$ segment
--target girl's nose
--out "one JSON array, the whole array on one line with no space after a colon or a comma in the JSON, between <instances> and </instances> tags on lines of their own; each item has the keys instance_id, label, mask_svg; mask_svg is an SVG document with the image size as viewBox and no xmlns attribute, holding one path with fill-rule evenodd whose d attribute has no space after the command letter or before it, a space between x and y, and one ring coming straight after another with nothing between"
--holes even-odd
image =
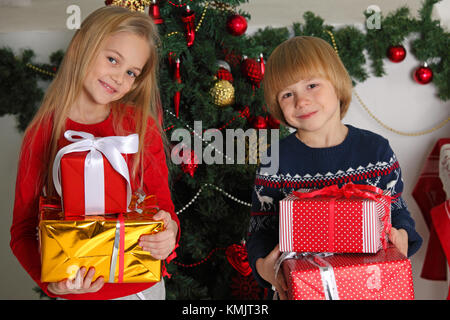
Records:
<instances>
[{"instance_id":1,"label":"girl's nose","mask_svg":"<svg viewBox=\"0 0 450 320\"><path fill-rule=\"evenodd\" d=\"M121 85L123 81L123 77L122 72L117 72L113 74L112 75L111 77L112 79L116 84Z\"/></svg>"}]
</instances>

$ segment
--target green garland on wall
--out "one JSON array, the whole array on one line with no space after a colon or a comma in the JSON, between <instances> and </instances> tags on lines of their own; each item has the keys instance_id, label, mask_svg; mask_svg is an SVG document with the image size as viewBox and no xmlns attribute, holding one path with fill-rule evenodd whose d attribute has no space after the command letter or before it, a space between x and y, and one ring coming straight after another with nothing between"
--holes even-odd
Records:
<instances>
[{"instance_id":1,"label":"green garland on wall","mask_svg":"<svg viewBox=\"0 0 450 320\"><path fill-rule=\"evenodd\" d=\"M444 101L450 99L450 62L448 52L450 45L449 33L442 28L439 20L432 20L431 15L433 6L441 0L426 0L420 10L418 19L411 17L408 7L402 7L380 19L381 29L366 29L365 33L352 26L346 26L336 29L332 26L324 24L324 20L310 12L304 12L304 23L293 23L292 28L294 35L306 35L320 37L332 44L332 40L326 31L332 32L341 58L354 82L363 82L371 75L381 77L386 74L384 67L387 49L392 45L403 44L406 38L413 33L418 33L419 37L411 42L411 53L421 62L427 62L434 74L432 83L437 87L437 96ZM33 63L34 53L31 49L24 50L20 56L15 56L10 48L0 48L0 117L8 114L16 116L18 130L23 132L39 105L44 93L37 81L52 81L52 75L57 69L65 53L60 50L51 55L49 64ZM244 35L238 40L246 45L242 50L241 55L257 56L262 52L267 59L276 46L291 36L288 27L277 28L267 27L251 35ZM364 54L366 50L371 62L371 72L365 69L366 60ZM171 49L169 41L163 45L162 54ZM161 82L161 91L172 89L170 84L167 88ZM370 15L368 12L364 12L367 19Z\"/></svg>"}]
</instances>

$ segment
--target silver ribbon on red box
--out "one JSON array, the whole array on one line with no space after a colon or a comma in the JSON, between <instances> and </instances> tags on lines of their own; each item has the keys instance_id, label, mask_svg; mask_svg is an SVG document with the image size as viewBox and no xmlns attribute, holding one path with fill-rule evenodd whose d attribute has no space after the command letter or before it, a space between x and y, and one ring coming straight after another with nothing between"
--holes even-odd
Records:
<instances>
[{"instance_id":1,"label":"silver ribbon on red box","mask_svg":"<svg viewBox=\"0 0 450 320\"><path fill-rule=\"evenodd\" d=\"M323 259L334 254L332 253L307 253L287 252L283 252L278 259L274 267L275 269L275 278L278 273L281 266L282 262L288 259L306 259L310 263L315 266L319 268L321 278L325 296L325 300L339 300L339 296L333 268L329 262ZM271 288L275 291L274 287Z\"/></svg>"}]
</instances>

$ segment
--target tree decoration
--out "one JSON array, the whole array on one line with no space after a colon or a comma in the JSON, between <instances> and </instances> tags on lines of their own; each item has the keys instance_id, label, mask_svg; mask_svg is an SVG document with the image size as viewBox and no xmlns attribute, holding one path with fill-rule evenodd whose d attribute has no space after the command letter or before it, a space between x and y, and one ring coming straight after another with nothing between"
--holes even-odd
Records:
<instances>
[{"instance_id":1,"label":"tree decoration","mask_svg":"<svg viewBox=\"0 0 450 320\"><path fill-rule=\"evenodd\" d=\"M261 76L263 77L265 72L265 64L263 56L263 54L261 53L259 58L258 61L260 65L261 72Z\"/></svg>"},{"instance_id":2,"label":"tree decoration","mask_svg":"<svg viewBox=\"0 0 450 320\"><path fill-rule=\"evenodd\" d=\"M230 105L234 103L235 99L235 90L233 86L229 81L225 80L218 80L218 82L217 80L212 88L211 87L210 93L213 99L214 104L221 107L225 107Z\"/></svg>"},{"instance_id":3,"label":"tree decoration","mask_svg":"<svg viewBox=\"0 0 450 320\"><path fill-rule=\"evenodd\" d=\"M263 76L261 68L261 64L259 63L255 60L244 56L243 61L241 65L241 70L242 72L253 85L254 86L256 85L259 89L260 83L263 78Z\"/></svg>"},{"instance_id":4,"label":"tree decoration","mask_svg":"<svg viewBox=\"0 0 450 320\"><path fill-rule=\"evenodd\" d=\"M180 158L181 156L181 165L180 165L183 172L188 174L193 178L196 171L198 167L199 161L197 156L194 151L195 150L188 150L187 152L183 152L187 149L182 143L172 146L172 153L177 154Z\"/></svg>"},{"instance_id":5,"label":"tree decoration","mask_svg":"<svg viewBox=\"0 0 450 320\"><path fill-rule=\"evenodd\" d=\"M387 56L391 62L397 63L400 62L404 60L406 56L406 52L405 48L401 45L398 45L394 46L390 46L387 51Z\"/></svg>"},{"instance_id":6,"label":"tree decoration","mask_svg":"<svg viewBox=\"0 0 450 320\"><path fill-rule=\"evenodd\" d=\"M137 11L144 12L145 8L145 5L141 2L143 1L135 0L113 0L112 2L106 1L105 2L106 5L118 6L126 8L130 10L131 11Z\"/></svg>"},{"instance_id":7,"label":"tree decoration","mask_svg":"<svg viewBox=\"0 0 450 320\"><path fill-rule=\"evenodd\" d=\"M258 115L250 118L251 126L256 129L266 129L268 128L268 124L267 123L266 118L260 115Z\"/></svg>"},{"instance_id":8,"label":"tree decoration","mask_svg":"<svg viewBox=\"0 0 450 320\"><path fill-rule=\"evenodd\" d=\"M150 5L149 8L149 14L153 19L154 23L158 25L164 23L164 21L160 14L160 10L159 5L157 2L157 0L152 0Z\"/></svg>"},{"instance_id":9,"label":"tree decoration","mask_svg":"<svg viewBox=\"0 0 450 320\"><path fill-rule=\"evenodd\" d=\"M247 251L245 247L245 240L239 244L233 244L228 247L225 254L229 263L242 275L246 277L252 273L252 269L250 267L248 260L248 255Z\"/></svg>"},{"instance_id":10,"label":"tree decoration","mask_svg":"<svg viewBox=\"0 0 450 320\"><path fill-rule=\"evenodd\" d=\"M242 16L238 14L234 14L230 16L229 16L227 20L226 27L227 31L232 35L235 36L240 36L244 34L247 29L247 23L246 19Z\"/></svg>"},{"instance_id":11,"label":"tree decoration","mask_svg":"<svg viewBox=\"0 0 450 320\"><path fill-rule=\"evenodd\" d=\"M424 64L416 69L413 75L414 79L417 83L422 84L422 85L427 84L432 81L433 77L433 72L431 68L429 67L428 67L427 63L424 63Z\"/></svg>"},{"instance_id":12,"label":"tree decoration","mask_svg":"<svg viewBox=\"0 0 450 320\"><path fill-rule=\"evenodd\" d=\"M186 38L187 46L190 47L193 45L195 38L195 12L190 9L189 5L187 5L185 10L182 15L181 19L183 23L184 27L185 36Z\"/></svg>"},{"instance_id":13,"label":"tree decoration","mask_svg":"<svg viewBox=\"0 0 450 320\"><path fill-rule=\"evenodd\" d=\"M181 78L180 67L180 63L181 63L179 58L176 58L174 65L174 79L176 83L181 84ZM179 112L181 95L181 91L179 90L175 92L174 97L174 104L175 112L177 119L179 116Z\"/></svg>"},{"instance_id":14,"label":"tree decoration","mask_svg":"<svg viewBox=\"0 0 450 320\"><path fill-rule=\"evenodd\" d=\"M233 81L233 77L232 75L230 66L226 61L222 60L218 60L216 64L219 66L219 69L216 75L218 79L222 80L226 80L232 83Z\"/></svg>"},{"instance_id":15,"label":"tree decoration","mask_svg":"<svg viewBox=\"0 0 450 320\"><path fill-rule=\"evenodd\" d=\"M237 299L242 300L257 300L261 299L260 295L262 291L258 284L255 280L252 275L248 276L243 276L239 274L232 278L232 283L231 281L230 287L232 291L232 295Z\"/></svg>"}]
</instances>

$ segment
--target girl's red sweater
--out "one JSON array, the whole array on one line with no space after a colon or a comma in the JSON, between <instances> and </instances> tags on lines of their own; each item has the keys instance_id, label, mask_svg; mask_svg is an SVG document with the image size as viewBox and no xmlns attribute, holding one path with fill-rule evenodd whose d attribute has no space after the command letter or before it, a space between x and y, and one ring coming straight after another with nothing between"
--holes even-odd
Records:
<instances>
[{"instance_id":1,"label":"girl's red sweater","mask_svg":"<svg viewBox=\"0 0 450 320\"><path fill-rule=\"evenodd\" d=\"M42 185L38 186L40 173L44 159L44 152L49 143L46 138L52 129L50 121L47 125L39 127L35 140L31 142L32 130L24 138L19 159L16 182L15 199L12 225L10 230L11 234L10 246L13 252L23 267L48 296L69 299L112 299L137 293L154 285L156 283L105 283L101 289L95 293L55 295L47 291L48 283L40 282L41 266L37 233L39 198L42 193ZM143 186L145 194L152 194L156 196L160 209L169 212L178 225L177 245L180 237L179 219L175 213L168 183L168 171L162 139L152 120L149 120L145 140ZM111 112L107 119L99 123L86 125L67 119L65 130L71 130L88 132L97 137L116 136L113 127L113 116ZM123 123L124 129L130 133L134 133L135 122L133 108L128 106ZM134 180L130 176L133 193L140 185L140 174ZM58 141L58 149L70 143L62 136ZM127 162L130 169L133 156L127 155Z\"/></svg>"}]
</instances>

